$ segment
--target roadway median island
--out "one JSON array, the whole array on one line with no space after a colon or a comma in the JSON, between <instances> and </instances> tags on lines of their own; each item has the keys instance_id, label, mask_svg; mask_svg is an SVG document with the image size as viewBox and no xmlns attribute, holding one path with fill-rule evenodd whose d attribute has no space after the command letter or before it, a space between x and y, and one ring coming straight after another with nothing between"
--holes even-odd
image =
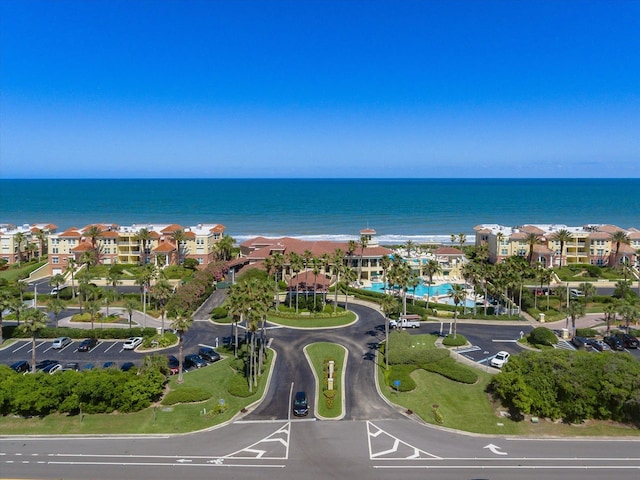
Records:
<instances>
[{"instance_id":1,"label":"roadway median island","mask_svg":"<svg viewBox=\"0 0 640 480\"><path fill-rule=\"evenodd\" d=\"M324 342L319 342L305 346L304 351L311 365L316 382L316 416L322 419L341 419L344 415L344 391L347 351L342 345Z\"/></svg>"}]
</instances>

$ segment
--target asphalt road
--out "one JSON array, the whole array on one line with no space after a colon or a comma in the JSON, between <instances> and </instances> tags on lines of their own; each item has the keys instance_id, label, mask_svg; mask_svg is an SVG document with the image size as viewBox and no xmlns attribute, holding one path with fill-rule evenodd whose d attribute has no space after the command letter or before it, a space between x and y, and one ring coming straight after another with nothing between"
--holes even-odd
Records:
<instances>
[{"instance_id":1,"label":"asphalt road","mask_svg":"<svg viewBox=\"0 0 640 480\"><path fill-rule=\"evenodd\" d=\"M275 370L263 402L241 419L220 428L186 435L91 437L0 437L0 470L2 478L118 479L123 478L157 479L178 476L186 480L211 476L222 479L256 479L265 477L283 479L315 479L355 477L377 480L395 477L405 479L420 478L490 480L555 478L563 480L612 478L624 480L640 478L640 439L541 440L465 434L420 424L404 416L401 409L389 405L377 394L374 378L376 345L384 338L383 317L377 312L361 305L349 305L359 315L356 323L345 328L325 330L301 330L271 327L268 332L272 348L277 351ZM349 351L346 373L345 418L341 421L315 421L313 408L308 418L290 420L290 393L305 389L312 399L315 387L312 373L302 351L304 346L317 341L329 341L344 345ZM459 324L458 331L470 340L473 347L460 353L471 361L482 362L500 350L519 352L515 340L532 328L524 323L516 326L498 326ZM96 362L117 358L125 361L140 354L121 350L121 342L103 342L86 355L74 351L77 342L58 352L51 350L49 340L38 344L38 359L56 355L76 361L79 355ZM211 325L206 310L199 313L185 338L185 354L197 350L200 345L211 345L232 333L231 326ZM20 342L0 352L0 363L11 355L25 355L29 346L19 348ZM423 328L411 333L427 333ZM178 353L177 348L162 353Z\"/></svg>"}]
</instances>

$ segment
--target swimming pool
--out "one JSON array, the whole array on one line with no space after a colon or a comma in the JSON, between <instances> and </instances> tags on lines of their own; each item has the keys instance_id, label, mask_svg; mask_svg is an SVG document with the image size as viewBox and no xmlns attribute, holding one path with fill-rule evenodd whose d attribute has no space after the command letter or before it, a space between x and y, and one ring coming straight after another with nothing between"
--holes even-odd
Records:
<instances>
[{"instance_id":1,"label":"swimming pool","mask_svg":"<svg viewBox=\"0 0 640 480\"><path fill-rule=\"evenodd\" d=\"M415 292L416 297L420 298L427 294L430 296L439 296L448 295L451 288L451 284L449 283L428 286L421 283L416 287ZM372 287L364 289L374 291L384 293L383 282L372 283ZM414 294L414 290L410 287L407 293L412 295Z\"/></svg>"}]
</instances>

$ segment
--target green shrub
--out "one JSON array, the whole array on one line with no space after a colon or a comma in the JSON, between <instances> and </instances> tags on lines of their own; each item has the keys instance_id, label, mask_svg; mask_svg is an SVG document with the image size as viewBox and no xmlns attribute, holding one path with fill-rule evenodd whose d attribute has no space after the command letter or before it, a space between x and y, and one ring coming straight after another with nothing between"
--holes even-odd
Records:
<instances>
[{"instance_id":1,"label":"green shrub","mask_svg":"<svg viewBox=\"0 0 640 480\"><path fill-rule=\"evenodd\" d=\"M478 379L477 374L470 368L457 362L452 358L448 357L440 361L421 365L421 368L431 372L437 373L447 378L457 382L468 384L474 384Z\"/></svg>"},{"instance_id":2,"label":"green shrub","mask_svg":"<svg viewBox=\"0 0 640 480\"><path fill-rule=\"evenodd\" d=\"M38 331L38 338L56 338L62 336L67 336L73 339L80 339L90 337L105 339L125 339L132 336L151 337L156 334L156 328L146 328L136 327L131 329L123 328L101 328L89 329L61 327L45 327ZM9 328L3 327L3 335L7 338L25 338L30 337L30 333L14 328Z\"/></svg>"},{"instance_id":3,"label":"green shrub","mask_svg":"<svg viewBox=\"0 0 640 480\"><path fill-rule=\"evenodd\" d=\"M529 333L528 338L529 343L536 345L545 345L550 346L554 345L558 343L558 339L554 332L549 329L545 327L536 327Z\"/></svg>"},{"instance_id":4,"label":"green shrub","mask_svg":"<svg viewBox=\"0 0 640 480\"><path fill-rule=\"evenodd\" d=\"M163 399L161 403L164 405L172 405L180 403L190 403L204 401L211 398L211 394L202 388L196 387L180 387L180 388L170 391Z\"/></svg>"},{"instance_id":5,"label":"green shrub","mask_svg":"<svg viewBox=\"0 0 640 480\"><path fill-rule=\"evenodd\" d=\"M238 373L232 377L227 385L227 391L233 396L242 398L251 396L253 393L249 390L249 386L248 379L242 374Z\"/></svg>"},{"instance_id":6,"label":"green shrub","mask_svg":"<svg viewBox=\"0 0 640 480\"><path fill-rule=\"evenodd\" d=\"M216 307L212 310L211 317L213 319L222 319L227 317L228 316L228 312L226 308L224 307Z\"/></svg>"},{"instance_id":7,"label":"green shrub","mask_svg":"<svg viewBox=\"0 0 640 480\"><path fill-rule=\"evenodd\" d=\"M576 329L576 336L578 336L588 338L593 338L599 335L599 333L597 330L590 328L578 328L580 329Z\"/></svg>"},{"instance_id":8,"label":"green shrub","mask_svg":"<svg viewBox=\"0 0 640 480\"><path fill-rule=\"evenodd\" d=\"M463 335L457 334L455 338L452 334L451 335L447 335L443 340L442 344L445 346L450 347L456 347L464 345L467 343L467 339Z\"/></svg>"},{"instance_id":9,"label":"green shrub","mask_svg":"<svg viewBox=\"0 0 640 480\"><path fill-rule=\"evenodd\" d=\"M388 371L385 374L388 386L400 392L405 392L410 391L416 388L415 382L410 375L417 367L416 365L392 365ZM393 382L400 381L399 387L396 387Z\"/></svg>"}]
</instances>

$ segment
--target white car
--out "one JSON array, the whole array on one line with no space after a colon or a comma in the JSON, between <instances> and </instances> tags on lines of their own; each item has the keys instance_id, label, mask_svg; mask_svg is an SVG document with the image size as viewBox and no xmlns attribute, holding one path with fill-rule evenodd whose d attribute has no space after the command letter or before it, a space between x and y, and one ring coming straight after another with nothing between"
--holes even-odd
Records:
<instances>
[{"instance_id":1,"label":"white car","mask_svg":"<svg viewBox=\"0 0 640 480\"><path fill-rule=\"evenodd\" d=\"M128 350L132 350L136 348L137 346L141 345L143 341L143 337L130 337L130 338L126 340L123 346L123 349Z\"/></svg>"},{"instance_id":2,"label":"white car","mask_svg":"<svg viewBox=\"0 0 640 480\"><path fill-rule=\"evenodd\" d=\"M67 345L71 343L71 339L68 337L59 337L53 340L52 347L54 349L61 349L65 347Z\"/></svg>"},{"instance_id":3,"label":"white car","mask_svg":"<svg viewBox=\"0 0 640 480\"><path fill-rule=\"evenodd\" d=\"M497 368L501 368L507 363L510 356L509 352L504 351L500 351L491 359L490 364L493 367Z\"/></svg>"}]
</instances>

